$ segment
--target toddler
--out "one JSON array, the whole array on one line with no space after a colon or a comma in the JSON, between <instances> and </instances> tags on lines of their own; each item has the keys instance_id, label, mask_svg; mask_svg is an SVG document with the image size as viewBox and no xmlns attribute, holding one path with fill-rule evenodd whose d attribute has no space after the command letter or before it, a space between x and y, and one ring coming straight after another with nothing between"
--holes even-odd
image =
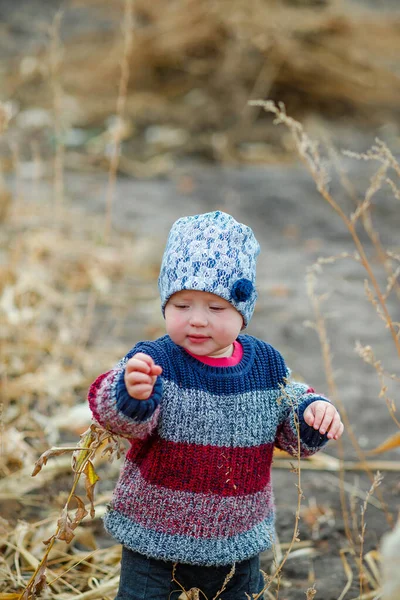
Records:
<instances>
[{"instance_id":1,"label":"toddler","mask_svg":"<svg viewBox=\"0 0 400 600\"><path fill-rule=\"evenodd\" d=\"M108 430L129 439L130 445L105 521L106 530L123 545L119 591L116 600L177 600L184 589L198 588L211 600L217 594L235 564L235 570L221 595L221 600L245 600L262 591L263 582L259 569L259 554L274 544L274 504L271 481L271 465L274 446L297 455L299 432L301 456L308 456L320 450L329 439L338 439L344 430L339 414L329 401L304 384L290 381L290 372L279 352L266 342L242 333L251 319L257 296L255 284L257 258L260 248L251 229L224 212L217 211L179 219L172 226L164 253L158 282L167 334L154 341L141 341L110 371L100 376L90 387L89 400L95 420Z\"/></svg>"}]
</instances>

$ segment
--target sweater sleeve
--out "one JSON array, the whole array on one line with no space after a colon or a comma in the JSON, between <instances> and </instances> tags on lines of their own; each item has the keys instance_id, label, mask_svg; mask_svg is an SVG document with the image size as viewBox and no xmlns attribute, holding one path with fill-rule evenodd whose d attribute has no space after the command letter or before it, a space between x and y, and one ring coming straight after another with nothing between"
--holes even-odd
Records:
<instances>
[{"instance_id":1,"label":"sweater sleeve","mask_svg":"<svg viewBox=\"0 0 400 600\"><path fill-rule=\"evenodd\" d=\"M328 439L327 434L321 434L316 430L305 422L304 417L304 413L307 407L312 403L316 401L321 401L330 402L327 398L322 395L316 393L305 384L289 380L290 372L288 369L286 383L282 390L282 394L280 400L280 417L275 441L275 445L279 448L288 452L293 455L296 455L298 451L298 437L300 437L300 456L305 457L309 456L317 452L327 443ZM298 425L296 428L296 419Z\"/></svg>"},{"instance_id":2,"label":"sweater sleeve","mask_svg":"<svg viewBox=\"0 0 400 600\"><path fill-rule=\"evenodd\" d=\"M158 376L152 394L147 400L138 400L131 397L127 391L124 380L125 367L128 360L137 352L144 351L148 353L148 349L144 350L137 345L111 370L99 376L89 388L88 399L90 408L94 418L100 425L112 433L129 438L145 439L157 427L160 410L159 406L162 395L162 378Z\"/></svg>"}]
</instances>

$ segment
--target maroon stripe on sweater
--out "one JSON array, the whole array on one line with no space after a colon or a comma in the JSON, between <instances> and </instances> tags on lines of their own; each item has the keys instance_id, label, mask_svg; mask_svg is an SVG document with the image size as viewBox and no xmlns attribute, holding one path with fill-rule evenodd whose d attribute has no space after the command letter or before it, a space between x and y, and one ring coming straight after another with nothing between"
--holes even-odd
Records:
<instances>
[{"instance_id":1,"label":"maroon stripe on sweater","mask_svg":"<svg viewBox=\"0 0 400 600\"><path fill-rule=\"evenodd\" d=\"M93 414L93 415L97 422L101 423L101 416L98 411L96 399L100 388L105 378L109 375L110 371L100 375L91 385L89 389L88 396L88 400L89 406Z\"/></svg>"},{"instance_id":2,"label":"maroon stripe on sweater","mask_svg":"<svg viewBox=\"0 0 400 600\"><path fill-rule=\"evenodd\" d=\"M255 493L264 489L270 483L270 468L272 460L273 447L271 443L253 447L222 447L198 445L164 440L156 434L144 441L132 440L127 458L137 465L144 480L151 485L157 485L174 490L186 491L196 493L213 494L225 496L237 496Z\"/></svg>"}]
</instances>

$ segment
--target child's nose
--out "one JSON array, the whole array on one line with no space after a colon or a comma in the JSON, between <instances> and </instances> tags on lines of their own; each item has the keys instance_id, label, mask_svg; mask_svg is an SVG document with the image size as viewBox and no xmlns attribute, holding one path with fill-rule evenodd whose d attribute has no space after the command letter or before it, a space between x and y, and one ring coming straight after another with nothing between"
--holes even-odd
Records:
<instances>
[{"instance_id":1,"label":"child's nose","mask_svg":"<svg viewBox=\"0 0 400 600\"><path fill-rule=\"evenodd\" d=\"M194 326L199 327L207 325L207 318L204 312L200 311L196 311L191 314L190 320L190 324Z\"/></svg>"}]
</instances>

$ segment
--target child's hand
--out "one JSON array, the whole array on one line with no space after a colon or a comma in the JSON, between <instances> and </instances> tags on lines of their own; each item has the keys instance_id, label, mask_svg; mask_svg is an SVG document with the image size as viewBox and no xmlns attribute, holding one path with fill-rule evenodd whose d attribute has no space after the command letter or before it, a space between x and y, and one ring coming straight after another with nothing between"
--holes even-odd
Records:
<instances>
[{"instance_id":1,"label":"child's hand","mask_svg":"<svg viewBox=\"0 0 400 600\"><path fill-rule=\"evenodd\" d=\"M138 353L129 359L126 365L124 379L128 394L132 397L138 400L146 400L151 396L156 379L162 372L162 368L154 363L154 361L149 355L142 353Z\"/></svg>"},{"instance_id":2,"label":"child's hand","mask_svg":"<svg viewBox=\"0 0 400 600\"><path fill-rule=\"evenodd\" d=\"M307 424L317 430L322 434L327 433L327 437L330 439L339 439L343 433L344 427L339 414L335 407L330 403L323 401L315 401L308 406L304 412L304 419Z\"/></svg>"}]
</instances>

